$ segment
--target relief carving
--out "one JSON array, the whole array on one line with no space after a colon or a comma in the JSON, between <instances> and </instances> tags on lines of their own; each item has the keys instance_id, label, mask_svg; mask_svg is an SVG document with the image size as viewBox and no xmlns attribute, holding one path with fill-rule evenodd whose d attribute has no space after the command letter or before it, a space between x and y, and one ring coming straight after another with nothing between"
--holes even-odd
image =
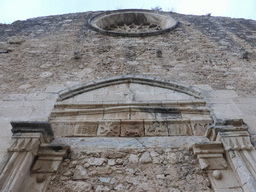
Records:
<instances>
[{"instance_id":1,"label":"relief carving","mask_svg":"<svg viewBox=\"0 0 256 192\"><path fill-rule=\"evenodd\" d=\"M112 137L116 137L120 136L120 121L114 122L116 121L107 121L103 122L99 122L97 136L103 136Z\"/></svg>"},{"instance_id":2,"label":"relief carving","mask_svg":"<svg viewBox=\"0 0 256 192\"><path fill-rule=\"evenodd\" d=\"M193 120L191 119L190 121L191 123L193 134L197 136L204 136L208 126L212 124L213 120L211 119L194 120Z\"/></svg>"},{"instance_id":3,"label":"relief carving","mask_svg":"<svg viewBox=\"0 0 256 192\"><path fill-rule=\"evenodd\" d=\"M98 127L97 123L85 122L84 123L80 123L75 125L75 134L73 135L78 136L96 136L97 134L97 125Z\"/></svg>"},{"instance_id":4,"label":"relief carving","mask_svg":"<svg viewBox=\"0 0 256 192\"><path fill-rule=\"evenodd\" d=\"M122 120L121 127L121 136L122 136L139 137L144 136L143 121L125 121L123 122Z\"/></svg>"},{"instance_id":5,"label":"relief carving","mask_svg":"<svg viewBox=\"0 0 256 192\"><path fill-rule=\"evenodd\" d=\"M169 123L168 126L168 135L192 135L191 126L189 123L182 123L178 122L180 123Z\"/></svg>"},{"instance_id":6,"label":"relief carving","mask_svg":"<svg viewBox=\"0 0 256 192\"><path fill-rule=\"evenodd\" d=\"M146 121L144 122L145 128L145 135L148 136L168 136L168 124L167 122L155 121Z\"/></svg>"}]
</instances>

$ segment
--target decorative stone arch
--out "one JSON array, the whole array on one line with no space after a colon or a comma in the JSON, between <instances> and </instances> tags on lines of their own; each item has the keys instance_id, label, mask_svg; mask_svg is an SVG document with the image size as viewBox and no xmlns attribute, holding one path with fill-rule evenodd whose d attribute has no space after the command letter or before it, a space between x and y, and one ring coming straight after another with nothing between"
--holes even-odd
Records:
<instances>
[{"instance_id":1,"label":"decorative stone arch","mask_svg":"<svg viewBox=\"0 0 256 192\"><path fill-rule=\"evenodd\" d=\"M77 95L83 93L91 91L97 89L113 85L121 84L126 83L135 83L143 85L147 85L157 87L173 90L187 94L195 97L196 98L202 98L201 94L201 90L195 87L177 82L169 80L163 80L159 78L147 76L133 75L126 75L124 76L117 76L99 80L89 82L89 83L80 84L67 89L65 89L59 92L59 96L58 101L61 101Z\"/></svg>"}]
</instances>

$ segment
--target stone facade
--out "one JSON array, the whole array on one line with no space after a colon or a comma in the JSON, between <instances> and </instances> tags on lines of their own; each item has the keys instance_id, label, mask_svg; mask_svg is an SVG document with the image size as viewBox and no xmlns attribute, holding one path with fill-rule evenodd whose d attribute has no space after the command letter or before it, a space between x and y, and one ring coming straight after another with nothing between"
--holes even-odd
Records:
<instances>
[{"instance_id":1,"label":"stone facade","mask_svg":"<svg viewBox=\"0 0 256 192\"><path fill-rule=\"evenodd\" d=\"M256 73L255 64L256 22L251 20L225 18L217 17L184 15L173 13L156 13L167 15L179 22L172 30L162 34L146 37L117 37L95 32L88 24L89 19L100 13L107 16L110 12L88 12L36 18L23 21L17 21L10 25L0 25L0 142L1 146L0 153L0 191L233 191L256 191L256 174L254 170L256 155L254 146L256 140L255 113L256 101L255 77ZM131 23L130 28L136 26Z\"/></svg>"}]
</instances>

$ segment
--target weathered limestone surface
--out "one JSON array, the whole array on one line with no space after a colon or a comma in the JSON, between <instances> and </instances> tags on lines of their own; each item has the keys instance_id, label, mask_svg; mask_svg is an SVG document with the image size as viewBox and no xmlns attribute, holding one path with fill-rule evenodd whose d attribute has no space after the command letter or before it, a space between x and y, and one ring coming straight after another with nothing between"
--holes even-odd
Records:
<instances>
[{"instance_id":1,"label":"weathered limestone surface","mask_svg":"<svg viewBox=\"0 0 256 192\"><path fill-rule=\"evenodd\" d=\"M71 158L64 161L59 170L53 177L47 191L153 191L206 191L210 192L210 182L207 178L205 172L201 170L195 156L192 155L190 151L184 150L161 148L146 148L142 149L126 149L102 151L103 150L93 151L85 151L82 155L80 151L72 150Z\"/></svg>"}]
</instances>

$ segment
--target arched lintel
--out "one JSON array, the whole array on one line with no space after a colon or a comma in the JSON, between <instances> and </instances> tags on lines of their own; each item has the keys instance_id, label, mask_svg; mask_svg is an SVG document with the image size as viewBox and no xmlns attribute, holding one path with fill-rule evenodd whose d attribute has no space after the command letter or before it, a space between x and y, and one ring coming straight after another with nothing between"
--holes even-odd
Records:
<instances>
[{"instance_id":1,"label":"arched lintel","mask_svg":"<svg viewBox=\"0 0 256 192\"><path fill-rule=\"evenodd\" d=\"M65 89L59 92L58 91L59 96L58 101L61 101L75 96L82 93L91 91L97 89L114 85L126 83L135 83L145 85L168 89L187 94L196 98L200 99L202 98L201 94L201 90L195 87L178 82L169 80L165 80L158 78L149 76L131 75L125 75L123 76L116 76L108 78L102 79L81 84Z\"/></svg>"}]
</instances>

